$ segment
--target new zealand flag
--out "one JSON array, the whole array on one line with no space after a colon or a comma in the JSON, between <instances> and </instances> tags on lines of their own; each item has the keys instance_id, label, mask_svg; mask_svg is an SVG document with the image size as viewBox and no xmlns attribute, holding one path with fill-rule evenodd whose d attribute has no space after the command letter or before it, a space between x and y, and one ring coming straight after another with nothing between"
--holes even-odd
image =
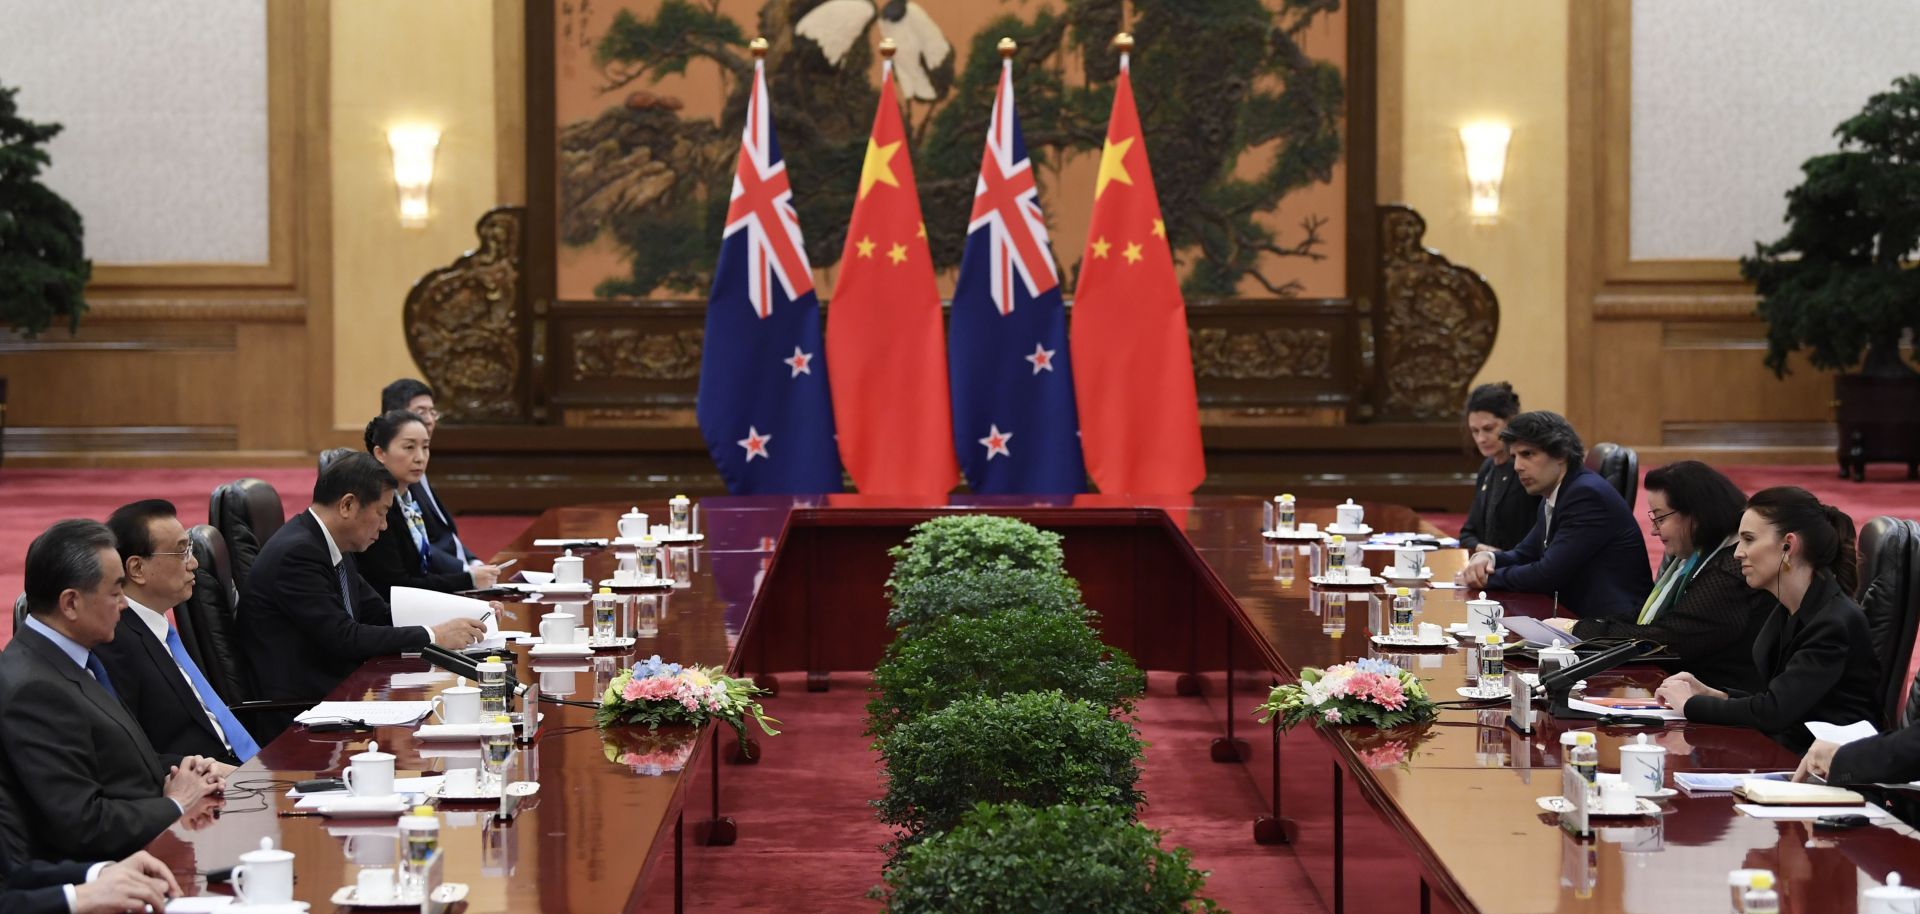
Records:
<instances>
[{"instance_id":1,"label":"new zealand flag","mask_svg":"<svg viewBox=\"0 0 1920 914\"><path fill-rule=\"evenodd\" d=\"M988 133L967 240L950 312L949 353L955 447L963 473L974 492L992 494L1055 494L1083 492L1085 480L1071 372L1066 321L1057 267L1052 257L1033 172L1014 109L1011 60L1004 62Z\"/></svg>"},{"instance_id":2,"label":"new zealand flag","mask_svg":"<svg viewBox=\"0 0 1920 914\"><path fill-rule=\"evenodd\" d=\"M729 209L708 308L696 413L701 432L731 494L801 494L840 491L842 476L836 447L818 304L788 177L771 124L763 63L757 62Z\"/></svg>"}]
</instances>

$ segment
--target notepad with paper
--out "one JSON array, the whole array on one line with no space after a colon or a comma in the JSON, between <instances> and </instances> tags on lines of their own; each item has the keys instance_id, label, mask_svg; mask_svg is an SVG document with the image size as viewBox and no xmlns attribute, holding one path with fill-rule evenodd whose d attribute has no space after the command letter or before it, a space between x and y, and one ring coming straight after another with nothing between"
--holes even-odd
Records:
<instances>
[{"instance_id":1,"label":"notepad with paper","mask_svg":"<svg viewBox=\"0 0 1920 914\"><path fill-rule=\"evenodd\" d=\"M1866 801L1862 794L1839 787L1753 778L1745 781L1733 790L1735 795L1751 803L1767 806L1848 806L1863 805Z\"/></svg>"}]
</instances>

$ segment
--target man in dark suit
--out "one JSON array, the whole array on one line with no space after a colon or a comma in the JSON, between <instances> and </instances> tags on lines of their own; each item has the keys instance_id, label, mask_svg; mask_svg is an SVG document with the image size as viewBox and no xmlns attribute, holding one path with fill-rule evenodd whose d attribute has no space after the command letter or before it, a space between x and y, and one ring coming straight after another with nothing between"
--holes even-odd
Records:
<instances>
[{"instance_id":1,"label":"man in dark suit","mask_svg":"<svg viewBox=\"0 0 1920 914\"><path fill-rule=\"evenodd\" d=\"M1513 550L1475 554L1461 575L1461 584L1470 589L1557 594L1558 602L1582 618L1628 617L1639 610L1652 588L1649 557L1631 507L1609 483L1582 467L1584 449L1576 430L1561 416L1546 410L1516 415L1499 434L1513 456L1516 475L1527 492L1543 499L1536 523Z\"/></svg>"},{"instance_id":2,"label":"man in dark suit","mask_svg":"<svg viewBox=\"0 0 1920 914\"><path fill-rule=\"evenodd\" d=\"M153 499L128 504L114 511L107 523L115 538L125 578L126 609L122 612L115 639L98 647L121 699L163 759L199 755L217 760L224 774L253 757L260 748L207 679L163 613L192 597L196 564L186 530L168 501Z\"/></svg>"},{"instance_id":3,"label":"man in dark suit","mask_svg":"<svg viewBox=\"0 0 1920 914\"><path fill-rule=\"evenodd\" d=\"M119 863L50 862L31 859L20 837L26 833L16 806L6 791L0 791L0 914L106 914L134 910L162 910L167 900L183 895L172 871L146 851L136 852ZM0 752L0 782L14 782L8 757Z\"/></svg>"},{"instance_id":4,"label":"man in dark suit","mask_svg":"<svg viewBox=\"0 0 1920 914\"><path fill-rule=\"evenodd\" d=\"M0 774L0 785L22 809L27 834L7 837L34 859L113 859L140 849L184 815L195 820L220 804L225 785L206 758L188 757L170 771L114 693L110 675L92 649L114 638L123 603L118 558L111 531L95 521L67 520L56 523L30 545L26 559L25 588L30 614L0 656L0 742L10 762Z\"/></svg>"},{"instance_id":5,"label":"man in dark suit","mask_svg":"<svg viewBox=\"0 0 1920 914\"><path fill-rule=\"evenodd\" d=\"M358 453L338 458L319 474L310 508L288 520L265 544L253 566L238 609L239 640L251 663L259 693L270 699L319 702L367 658L419 650L430 642L457 650L484 636L485 626L476 619L456 619L431 629L421 626L394 627L388 603L358 574L352 557L375 542L384 528L397 485L394 477L369 454Z\"/></svg>"},{"instance_id":6,"label":"man in dark suit","mask_svg":"<svg viewBox=\"0 0 1920 914\"><path fill-rule=\"evenodd\" d=\"M421 480L408 487L411 495L422 507L431 551L428 571L441 574L462 572L482 560L466 548L459 538L453 513L440 502L423 474ZM439 414L436 408L432 389L423 382L412 378L402 378L390 383L382 392L380 412L403 409L420 417L425 425L429 436L434 432Z\"/></svg>"}]
</instances>

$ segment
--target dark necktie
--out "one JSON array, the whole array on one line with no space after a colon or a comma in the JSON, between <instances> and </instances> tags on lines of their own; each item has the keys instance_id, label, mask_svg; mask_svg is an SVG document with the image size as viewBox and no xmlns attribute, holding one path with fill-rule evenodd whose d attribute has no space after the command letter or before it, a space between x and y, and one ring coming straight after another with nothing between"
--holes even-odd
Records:
<instances>
[{"instance_id":1,"label":"dark necktie","mask_svg":"<svg viewBox=\"0 0 1920 914\"><path fill-rule=\"evenodd\" d=\"M349 576L343 561L335 567L341 590L341 597L343 606L350 618L356 618L351 598L351 589L349 585Z\"/></svg>"},{"instance_id":2,"label":"dark necktie","mask_svg":"<svg viewBox=\"0 0 1920 914\"><path fill-rule=\"evenodd\" d=\"M106 667L97 654L89 653L86 661L85 667L93 676L102 688L118 700L118 695L113 686Z\"/></svg>"}]
</instances>

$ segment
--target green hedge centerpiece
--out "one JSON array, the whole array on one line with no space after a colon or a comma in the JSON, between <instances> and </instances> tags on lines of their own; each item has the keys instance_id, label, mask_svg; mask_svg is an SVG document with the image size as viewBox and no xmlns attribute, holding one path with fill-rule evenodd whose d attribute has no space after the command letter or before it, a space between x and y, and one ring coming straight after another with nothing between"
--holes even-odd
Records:
<instances>
[{"instance_id":1,"label":"green hedge centerpiece","mask_svg":"<svg viewBox=\"0 0 1920 914\"><path fill-rule=\"evenodd\" d=\"M900 725L874 743L886 766L886 793L874 803L883 821L903 830L902 846L928 834L950 830L978 802L1012 802L1041 807L1061 803L1095 803L1112 805L1130 812L1143 798L1137 787L1142 747L1130 723L1113 719L1107 709L1051 691L961 699L936 712Z\"/></svg>"},{"instance_id":2,"label":"green hedge centerpiece","mask_svg":"<svg viewBox=\"0 0 1920 914\"><path fill-rule=\"evenodd\" d=\"M1207 873L1194 869L1187 848L1162 849L1158 833L1132 822L1124 810L1110 806L1059 805L1041 808L981 804L969 811L955 829L913 846L886 873L885 901L891 914L1056 914L1060 912L1100 912L1104 914L1174 914L1220 910L1212 901L1198 896Z\"/></svg>"},{"instance_id":3,"label":"green hedge centerpiece","mask_svg":"<svg viewBox=\"0 0 1920 914\"><path fill-rule=\"evenodd\" d=\"M1128 655L1101 642L1096 632L1075 616L1048 609L1020 608L997 611L983 618L955 616L928 623L920 637L895 639L874 672L874 685L879 694L869 705L869 734L884 734L901 724L938 711L963 698L1056 690L1068 698L1084 700L1110 712L1131 713L1134 700L1144 692L1147 679Z\"/></svg>"},{"instance_id":4,"label":"green hedge centerpiece","mask_svg":"<svg viewBox=\"0 0 1920 914\"><path fill-rule=\"evenodd\" d=\"M1317 727L1366 724L1382 730L1433 719L1438 711L1419 678L1391 663L1369 657L1321 669L1304 667L1297 683L1275 686L1267 702L1255 708L1255 714L1263 724L1278 716L1282 731L1307 720Z\"/></svg>"},{"instance_id":5,"label":"green hedge centerpiece","mask_svg":"<svg viewBox=\"0 0 1920 914\"><path fill-rule=\"evenodd\" d=\"M925 578L953 571L982 571L992 569L1023 569L1052 572L1064 571L1064 557L1059 534L1043 531L1015 518L976 514L965 514L935 518L915 526L905 543L888 551L897 561L887 585L893 592Z\"/></svg>"},{"instance_id":6,"label":"green hedge centerpiece","mask_svg":"<svg viewBox=\"0 0 1920 914\"><path fill-rule=\"evenodd\" d=\"M983 617L1007 609L1028 608L1072 616L1077 619L1091 619L1091 614L1085 609L1077 581L1060 571L1019 568L994 568L975 571L952 571L919 578L892 590L888 624L900 630L899 638L915 638L926 625L954 616Z\"/></svg>"}]
</instances>

